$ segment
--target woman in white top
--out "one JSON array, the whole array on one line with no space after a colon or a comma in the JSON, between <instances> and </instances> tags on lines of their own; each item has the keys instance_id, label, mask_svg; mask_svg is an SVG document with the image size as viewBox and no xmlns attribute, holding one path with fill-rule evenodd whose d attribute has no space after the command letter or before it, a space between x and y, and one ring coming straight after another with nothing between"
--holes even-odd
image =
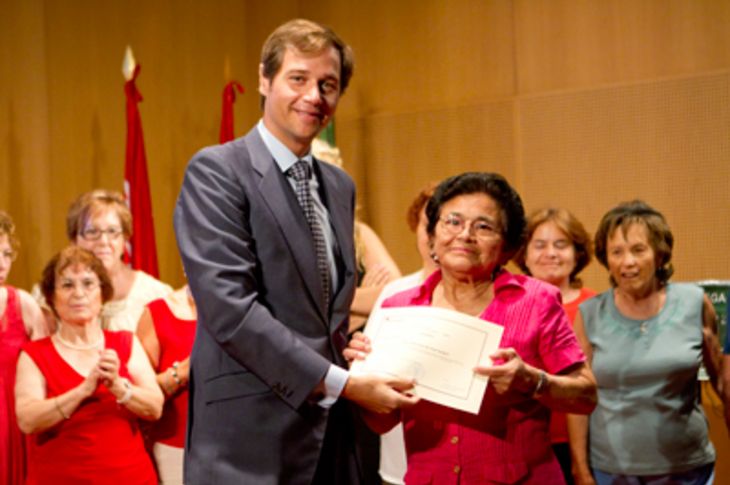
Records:
<instances>
[{"instance_id":1,"label":"woman in white top","mask_svg":"<svg viewBox=\"0 0 730 485\"><path fill-rule=\"evenodd\" d=\"M172 288L144 272L130 268L123 260L125 247L132 233L132 217L121 193L101 189L97 189L83 194L73 202L68 211L66 223L67 235L70 242L90 251L102 261L110 277L114 291L112 299L105 304L101 313L103 325L106 329L135 331L139 319L147 303L153 300L163 297L172 292ZM39 301L51 328L55 327L54 317L36 287L33 294Z\"/></svg>"}]
</instances>

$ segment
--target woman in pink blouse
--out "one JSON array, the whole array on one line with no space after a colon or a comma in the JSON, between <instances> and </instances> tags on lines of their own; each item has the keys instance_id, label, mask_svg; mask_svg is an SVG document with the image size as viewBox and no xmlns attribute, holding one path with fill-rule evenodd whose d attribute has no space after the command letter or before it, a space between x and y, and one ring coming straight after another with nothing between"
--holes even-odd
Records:
<instances>
[{"instance_id":1,"label":"woman in pink blouse","mask_svg":"<svg viewBox=\"0 0 730 485\"><path fill-rule=\"evenodd\" d=\"M549 420L551 410L575 413L591 413L596 403L595 381L560 303L559 291L553 286L523 275L513 275L502 268L522 245L525 226L524 210L519 196L503 177L497 174L474 172L451 177L440 184L427 206L428 230L433 256L440 268L420 286L395 295L384 302L383 307L414 306L434 306L458 311L505 326L500 349L491 356L494 365L476 368L474 372L491 378L479 414L472 414L445 407L423 400L411 408L388 414L364 413L372 428L381 433L403 421L408 462L405 484L484 484L488 483L563 484L564 479L550 445ZM370 341L358 333L344 353L348 359L361 357L370 351Z\"/></svg>"}]
</instances>

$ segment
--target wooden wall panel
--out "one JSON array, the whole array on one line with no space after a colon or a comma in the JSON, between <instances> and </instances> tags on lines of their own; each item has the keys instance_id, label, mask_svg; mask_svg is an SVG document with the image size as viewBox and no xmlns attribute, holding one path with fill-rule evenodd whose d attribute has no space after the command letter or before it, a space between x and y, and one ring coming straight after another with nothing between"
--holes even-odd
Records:
<instances>
[{"instance_id":1,"label":"wooden wall panel","mask_svg":"<svg viewBox=\"0 0 730 485\"><path fill-rule=\"evenodd\" d=\"M665 77L730 67L730 2L722 0L515 0L515 37L518 92L525 93L574 88Z\"/></svg>"},{"instance_id":2,"label":"wooden wall panel","mask_svg":"<svg viewBox=\"0 0 730 485\"><path fill-rule=\"evenodd\" d=\"M345 98L339 112L340 118L349 118L378 113L395 113L427 110L480 103L514 93L512 14L511 2L500 0L455 0L450 2L409 0L400 1L376 0L368 2L344 2L336 0L324 0L316 3L304 2L306 15L335 27L338 32L355 49L356 69L351 90Z\"/></svg>"},{"instance_id":3,"label":"wooden wall panel","mask_svg":"<svg viewBox=\"0 0 730 485\"><path fill-rule=\"evenodd\" d=\"M10 281L23 287L38 278L40 266L53 246L47 230L53 219L52 210L53 200L49 195L49 188L53 181L49 175L49 109L47 91L46 43L43 2L38 0L3 2L0 17L0 209L5 210L15 219L18 237L21 241L21 256L14 265Z\"/></svg>"}]
</instances>

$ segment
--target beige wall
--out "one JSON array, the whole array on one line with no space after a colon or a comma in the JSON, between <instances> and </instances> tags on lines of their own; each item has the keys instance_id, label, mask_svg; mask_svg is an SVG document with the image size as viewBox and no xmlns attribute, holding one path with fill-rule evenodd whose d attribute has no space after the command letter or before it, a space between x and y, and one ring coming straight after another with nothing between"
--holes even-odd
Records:
<instances>
[{"instance_id":1,"label":"beige wall","mask_svg":"<svg viewBox=\"0 0 730 485\"><path fill-rule=\"evenodd\" d=\"M571 208L592 231L603 212L619 201L642 196L666 214L677 235L676 279L730 278L727 250L730 225L721 223L729 214L730 152L730 2L717 0L653 1L555 0L495 1L471 0L440 1L302 2L223 1L201 3L167 0L122 2L5 0L0 18L0 205L15 216L24 247L12 274L14 283L28 287L49 255L64 244L63 217L68 204L78 193L97 186L121 188L125 136L123 80L119 69L125 46L130 44L143 68L137 83L145 99L141 105L163 279L177 285L182 281L170 220L185 163L198 148L217 140L222 85L229 77L242 81L247 91L236 104L237 132L242 134L259 117L255 67L262 40L275 25L301 12L334 26L354 46L357 58L356 74L337 116L337 136L349 170L358 184L362 217L378 230L406 272L419 264L402 215L413 194L426 183L463 170L493 170L505 174L522 192L528 211L550 203ZM606 286L604 271L595 264L587 269L586 282L600 290Z\"/></svg>"},{"instance_id":2,"label":"beige wall","mask_svg":"<svg viewBox=\"0 0 730 485\"><path fill-rule=\"evenodd\" d=\"M413 195L426 183L466 169L503 172L521 192L529 211L548 204L569 207L593 232L602 213L620 201L640 196L665 213L676 235L676 280L730 279L730 2L723 0L471 0L274 1L250 0L182 1L0 0L0 206L15 216L23 246L10 281L28 288L51 253L64 245L63 217L70 201L81 192L99 186L121 189L125 138L123 80L119 69L126 44L132 46L142 67L138 85L146 100L140 105L148 157L162 278L176 286L183 281L171 226L172 211L186 161L199 147L217 142L221 90L227 78L239 79L247 89L236 105L237 133L243 133L259 118L256 79L257 51L268 32L283 20L300 14L332 25L356 49L356 74L337 116L337 136L347 167L358 184L361 216L379 232L405 272L415 269L418 262L403 214ZM606 289L606 273L595 263L586 270L585 281L598 290ZM713 416L715 440L727 455L726 435ZM727 481L730 470L724 469L717 479Z\"/></svg>"}]
</instances>

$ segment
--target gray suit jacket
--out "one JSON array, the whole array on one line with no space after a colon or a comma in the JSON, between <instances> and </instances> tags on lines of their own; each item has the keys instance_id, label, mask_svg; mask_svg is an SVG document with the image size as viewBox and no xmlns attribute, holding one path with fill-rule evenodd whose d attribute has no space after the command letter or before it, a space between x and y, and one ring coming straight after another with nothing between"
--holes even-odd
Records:
<instances>
[{"instance_id":1,"label":"gray suit jacket","mask_svg":"<svg viewBox=\"0 0 730 485\"><path fill-rule=\"evenodd\" d=\"M240 484L311 483L325 440L325 430L329 421L328 441L336 429L338 445L324 448L349 456L324 458L352 464L351 427L349 405L342 399L329 411L317 405L311 395L333 362L344 367L342 351L345 346L349 308L354 294L355 272L353 236L354 184L347 174L329 164L314 162L339 248L337 263L340 286L334 289L330 308L324 308L322 288L317 268L313 241L304 215L289 184L254 128L244 137L223 145L205 148L195 155L188 165L174 215L178 245L198 311L198 328L191 360L190 401L185 460L185 480L187 484Z\"/></svg>"}]
</instances>

